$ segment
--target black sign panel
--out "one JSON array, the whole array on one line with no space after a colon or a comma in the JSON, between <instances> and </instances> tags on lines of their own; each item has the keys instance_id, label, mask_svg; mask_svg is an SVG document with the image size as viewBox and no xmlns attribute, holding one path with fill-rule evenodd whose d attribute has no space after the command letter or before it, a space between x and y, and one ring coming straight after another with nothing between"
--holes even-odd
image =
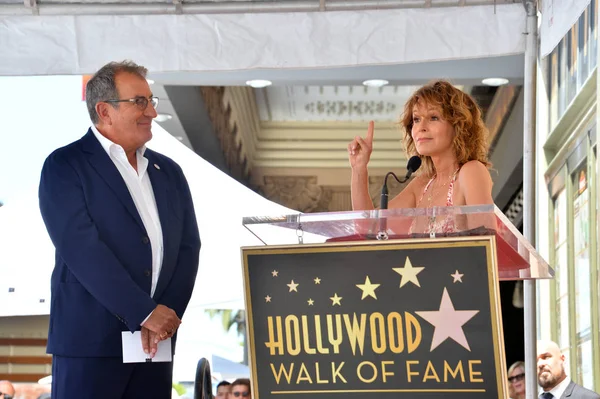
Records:
<instances>
[{"instance_id":1,"label":"black sign panel","mask_svg":"<svg viewBox=\"0 0 600 399\"><path fill-rule=\"evenodd\" d=\"M341 397L362 398L443 398L505 398L504 390L505 372L495 262L494 240L490 238L474 239L407 241L331 245L249 248L243 249L253 382L255 399L278 397L293 399Z\"/></svg>"}]
</instances>

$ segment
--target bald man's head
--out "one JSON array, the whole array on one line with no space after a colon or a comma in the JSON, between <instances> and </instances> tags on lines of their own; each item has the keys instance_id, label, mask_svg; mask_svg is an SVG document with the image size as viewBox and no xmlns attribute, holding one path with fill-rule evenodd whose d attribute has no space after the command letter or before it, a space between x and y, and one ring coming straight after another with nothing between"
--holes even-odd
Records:
<instances>
[{"instance_id":1,"label":"bald man's head","mask_svg":"<svg viewBox=\"0 0 600 399\"><path fill-rule=\"evenodd\" d=\"M13 397L14 397L15 393L15 390L11 382L6 380L2 380L1 382L0 380L0 391L3 395L0 396L0 399L4 399L7 395Z\"/></svg>"},{"instance_id":2,"label":"bald man's head","mask_svg":"<svg viewBox=\"0 0 600 399\"><path fill-rule=\"evenodd\" d=\"M538 380L539 385L546 391L548 391L552 389L566 378L564 363L565 357L557 344L552 341L540 341L537 346L537 358Z\"/></svg>"}]
</instances>

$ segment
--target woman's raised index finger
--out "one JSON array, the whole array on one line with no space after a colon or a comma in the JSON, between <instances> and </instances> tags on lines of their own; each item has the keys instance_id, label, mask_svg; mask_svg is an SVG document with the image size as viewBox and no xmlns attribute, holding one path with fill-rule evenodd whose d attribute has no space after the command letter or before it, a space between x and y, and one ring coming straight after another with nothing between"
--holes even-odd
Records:
<instances>
[{"instance_id":1,"label":"woman's raised index finger","mask_svg":"<svg viewBox=\"0 0 600 399\"><path fill-rule=\"evenodd\" d=\"M374 121L370 121L368 127L367 135L366 137L366 141L370 144L372 144L373 140L374 132Z\"/></svg>"}]
</instances>

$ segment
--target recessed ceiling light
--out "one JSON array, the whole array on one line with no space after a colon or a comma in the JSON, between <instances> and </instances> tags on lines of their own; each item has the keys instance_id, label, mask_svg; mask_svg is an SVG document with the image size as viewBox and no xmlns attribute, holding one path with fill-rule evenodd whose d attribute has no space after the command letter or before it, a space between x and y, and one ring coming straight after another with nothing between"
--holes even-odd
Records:
<instances>
[{"instance_id":1,"label":"recessed ceiling light","mask_svg":"<svg viewBox=\"0 0 600 399\"><path fill-rule=\"evenodd\" d=\"M261 88L269 86L273 83L272 82L268 80L248 80L250 81L246 81L246 85L248 85L254 88Z\"/></svg>"},{"instance_id":2,"label":"recessed ceiling light","mask_svg":"<svg viewBox=\"0 0 600 399\"><path fill-rule=\"evenodd\" d=\"M146 79L148 84L151 85L155 83L156 82L152 79Z\"/></svg>"},{"instance_id":3,"label":"recessed ceiling light","mask_svg":"<svg viewBox=\"0 0 600 399\"><path fill-rule=\"evenodd\" d=\"M155 119L158 122L162 122L167 121L173 118L174 117L170 114L164 113L158 113Z\"/></svg>"},{"instance_id":4,"label":"recessed ceiling light","mask_svg":"<svg viewBox=\"0 0 600 399\"><path fill-rule=\"evenodd\" d=\"M509 80L505 78L501 78L498 77L494 78L487 78L482 80L483 85L494 86L498 86L505 85L509 83Z\"/></svg>"},{"instance_id":5,"label":"recessed ceiling light","mask_svg":"<svg viewBox=\"0 0 600 399\"><path fill-rule=\"evenodd\" d=\"M382 79L372 79L368 80L363 81L363 85L371 87L381 87L386 85L389 84L389 81Z\"/></svg>"}]
</instances>

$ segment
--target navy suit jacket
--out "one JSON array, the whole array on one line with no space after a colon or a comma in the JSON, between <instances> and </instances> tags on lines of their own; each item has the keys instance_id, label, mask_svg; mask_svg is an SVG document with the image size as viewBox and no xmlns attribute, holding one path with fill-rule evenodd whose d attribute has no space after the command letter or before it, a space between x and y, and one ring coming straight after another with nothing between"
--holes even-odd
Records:
<instances>
[{"instance_id":1,"label":"navy suit jacket","mask_svg":"<svg viewBox=\"0 0 600 399\"><path fill-rule=\"evenodd\" d=\"M48 352L56 355L74 357L117 357L122 355L121 332L141 330L140 324L159 303L171 308L182 318L192 293L198 267L200 244L199 234L190 190L181 168L172 159L147 149L144 155L149 161L147 171L152 185L162 229L164 257L155 293L151 298L152 262L150 242L141 219L126 185L118 170L90 129L81 139L55 151L46 160L42 170L39 191L40 210L50 237L56 249L55 265L51 280L51 302L48 347Z\"/></svg>"}]
</instances>

